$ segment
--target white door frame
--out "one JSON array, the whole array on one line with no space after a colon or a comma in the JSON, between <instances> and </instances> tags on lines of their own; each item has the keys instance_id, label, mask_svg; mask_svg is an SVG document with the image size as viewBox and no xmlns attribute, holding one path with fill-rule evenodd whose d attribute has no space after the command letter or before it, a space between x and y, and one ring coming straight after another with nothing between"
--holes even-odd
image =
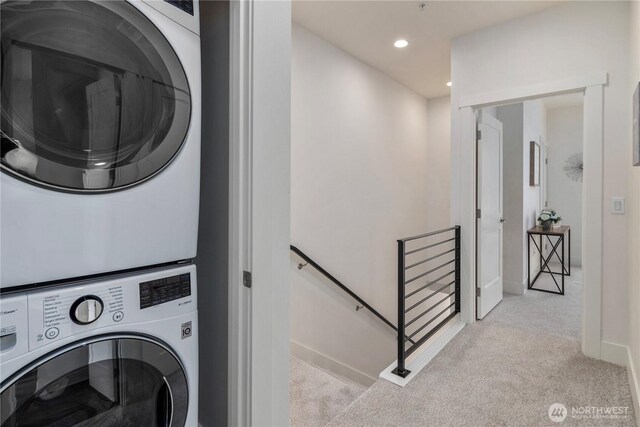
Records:
<instances>
[{"instance_id":1,"label":"white door frame","mask_svg":"<svg viewBox=\"0 0 640 427\"><path fill-rule=\"evenodd\" d=\"M608 81L608 74L604 72L569 79L513 88L461 98L457 106L458 114L452 121L454 134L459 135L459 141L453 140L452 156L457 156L457 162L452 169L453 174L452 219L462 229L461 255L462 273L461 277L462 319L468 324L476 321L475 299L476 244L475 240L476 164L476 122L475 109L571 92L584 91L584 149L583 204L583 314L582 351L586 356L601 359L601 322L602 262L603 196L604 88Z\"/></svg>"},{"instance_id":2,"label":"white door frame","mask_svg":"<svg viewBox=\"0 0 640 427\"><path fill-rule=\"evenodd\" d=\"M291 3L287 1L265 2L250 0L232 0L230 4L230 120L229 271L228 426L288 425L289 343L289 287L290 173ZM251 273L250 287L245 285L246 273ZM220 286L224 284L210 283L203 286ZM207 309L206 302L201 301L201 309Z\"/></svg>"},{"instance_id":3,"label":"white door frame","mask_svg":"<svg viewBox=\"0 0 640 427\"><path fill-rule=\"evenodd\" d=\"M228 411L227 426L251 426L251 398L250 365L251 343L251 291L243 285L243 271L251 271L250 254L251 230L250 226L251 208L250 202L251 184L251 123L248 117L252 107L251 84L251 55L252 6L247 2L230 1L230 61L229 101L230 115L229 222L229 285L228 390Z\"/></svg>"}]
</instances>

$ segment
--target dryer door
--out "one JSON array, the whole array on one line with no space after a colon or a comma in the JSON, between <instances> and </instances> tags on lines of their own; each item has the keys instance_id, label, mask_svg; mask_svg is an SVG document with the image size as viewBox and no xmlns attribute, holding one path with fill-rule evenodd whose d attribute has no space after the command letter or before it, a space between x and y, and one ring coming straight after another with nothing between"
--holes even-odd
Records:
<instances>
[{"instance_id":1,"label":"dryer door","mask_svg":"<svg viewBox=\"0 0 640 427\"><path fill-rule=\"evenodd\" d=\"M188 407L188 389L185 373L177 357L164 345L146 338L132 336L103 338L77 343L39 360L2 384L0 414L2 427L57 425L55 426L165 426L180 427L185 425Z\"/></svg>"},{"instance_id":2,"label":"dryer door","mask_svg":"<svg viewBox=\"0 0 640 427\"><path fill-rule=\"evenodd\" d=\"M134 6L124 1L43 1L7 0L0 3L1 59L1 166L3 171L38 185L74 192L104 192L128 187L151 177L165 167L178 153L186 136L190 122L191 100L187 79L178 56L160 30Z\"/></svg>"}]
</instances>

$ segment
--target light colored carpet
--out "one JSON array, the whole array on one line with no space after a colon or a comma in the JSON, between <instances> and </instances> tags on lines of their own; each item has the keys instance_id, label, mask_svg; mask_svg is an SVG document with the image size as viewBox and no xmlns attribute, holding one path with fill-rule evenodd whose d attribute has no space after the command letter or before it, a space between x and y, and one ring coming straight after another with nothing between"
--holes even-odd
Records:
<instances>
[{"instance_id":1,"label":"light colored carpet","mask_svg":"<svg viewBox=\"0 0 640 427\"><path fill-rule=\"evenodd\" d=\"M290 360L290 425L296 427L310 427L323 426L341 412L362 393L364 389L337 378L322 370L291 355Z\"/></svg>"},{"instance_id":2,"label":"light colored carpet","mask_svg":"<svg viewBox=\"0 0 640 427\"><path fill-rule=\"evenodd\" d=\"M524 297L505 294L504 300L486 316L483 322L493 322L506 326L512 326L533 333L547 333L557 336L577 340L581 340L582 320L582 272L580 268L573 267L571 276L565 278L565 295L558 295L529 289ZM537 288L557 290L549 274L542 274L533 286ZM559 266L551 266L555 271L559 271Z\"/></svg>"},{"instance_id":3,"label":"light colored carpet","mask_svg":"<svg viewBox=\"0 0 640 427\"><path fill-rule=\"evenodd\" d=\"M575 282L573 290L562 296L530 291L523 297L508 297L484 320L464 328L408 386L402 388L381 379L358 398L343 412L328 424L331 426L497 426L592 425L635 425L629 385L625 368L588 358L581 354L579 336L579 286ZM628 407L629 415L615 419L609 418L578 419L572 417L572 407ZM570 415L560 424L553 423L548 416L549 405L562 402L568 409Z\"/></svg>"}]
</instances>

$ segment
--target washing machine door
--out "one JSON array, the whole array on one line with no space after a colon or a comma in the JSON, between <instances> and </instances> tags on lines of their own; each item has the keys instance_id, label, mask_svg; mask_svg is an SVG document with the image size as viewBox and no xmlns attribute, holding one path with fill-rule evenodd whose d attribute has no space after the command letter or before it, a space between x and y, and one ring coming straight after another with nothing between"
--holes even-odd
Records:
<instances>
[{"instance_id":1,"label":"washing machine door","mask_svg":"<svg viewBox=\"0 0 640 427\"><path fill-rule=\"evenodd\" d=\"M33 426L122 426L149 427L164 426L181 427L185 425L188 407L188 389L185 373L179 360L165 345L147 338L122 336L103 338L77 343L70 347L56 352L36 362L2 384L0 414L2 427Z\"/></svg>"},{"instance_id":2,"label":"washing machine door","mask_svg":"<svg viewBox=\"0 0 640 427\"><path fill-rule=\"evenodd\" d=\"M185 139L190 122L191 100L187 78L178 56L162 33L143 13L126 1L43 1L7 0L0 3L1 61L1 166L3 171L34 184L71 192L104 192L125 188L148 179L166 167L178 153Z\"/></svg>"}]
</instances>

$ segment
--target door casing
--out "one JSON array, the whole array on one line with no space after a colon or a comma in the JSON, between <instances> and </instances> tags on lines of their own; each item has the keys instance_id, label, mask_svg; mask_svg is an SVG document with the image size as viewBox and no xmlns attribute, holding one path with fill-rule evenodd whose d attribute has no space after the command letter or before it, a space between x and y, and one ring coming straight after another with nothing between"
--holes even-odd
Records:
<instances>
[{"instance_id":1,"label":"door casing","mask_svg":"<svg viewBox=\"0 0 640 427\"><path fill-rule=\"evenodd\" d=\"M228 425L288 425L289 329L290 140L291 2L262 2L247 0L230 2L230 114L229 307L229 386Z\"/></svg>"},{"instance_id":2,"label":"door casing","mask_svg":"<svg viewBox=\"0 0 640 427\"><path fill-rule=\"evenodd\" d=\"M582 351L586 356L601 359L602 287L603 194L604 88L608 81L608 73L602 72L559 81L553 81L522 87L507 88L503 90L460 98L455 108L457 112L452 121L453 130L452 135L460 135L452 140L452 156L458 156L452 168L452 221L461 225L463 235L461 253L462 272L461 276L462 320L469 324L476 321L475 293L476 251L475 225L476 179L476 118L475 111L485 107L517 102L573 92L584 92L584 161L583 194L583 314Z\"/></svg>"}]
</instances>

